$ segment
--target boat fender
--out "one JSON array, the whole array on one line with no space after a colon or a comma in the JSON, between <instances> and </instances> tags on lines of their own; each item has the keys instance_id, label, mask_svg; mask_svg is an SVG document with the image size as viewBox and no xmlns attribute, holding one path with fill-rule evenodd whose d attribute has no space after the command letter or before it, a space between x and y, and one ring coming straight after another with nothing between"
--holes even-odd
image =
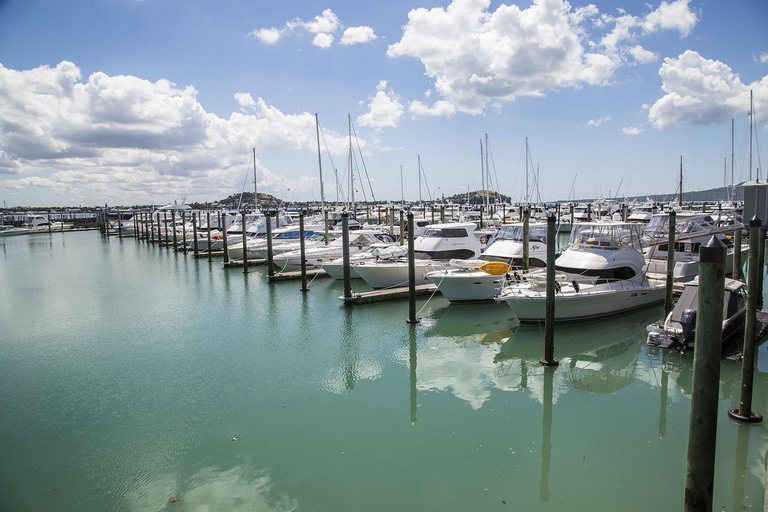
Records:
<instances>
[{"instance_id":1,"label":"boat fender","mask_svg":"<svg viewBox=\"0 0 768 512\"><path fill-rule=\"evenodd\" d=\"M577 281L574 279L571 284L573 288L576 293L580 293L580 288Z\"/></svg>"},{"instance_id":2,"label":"boat fender","mask_svg":"<svg viewBox=\"0 0 768 512\"><path fill-rule=\"evenodd\" d=\"M560 283L556 280L554 284L555 288L555 292L557 293L561 293L562 291L562 289Z\"/></svg>"}]
</instances>

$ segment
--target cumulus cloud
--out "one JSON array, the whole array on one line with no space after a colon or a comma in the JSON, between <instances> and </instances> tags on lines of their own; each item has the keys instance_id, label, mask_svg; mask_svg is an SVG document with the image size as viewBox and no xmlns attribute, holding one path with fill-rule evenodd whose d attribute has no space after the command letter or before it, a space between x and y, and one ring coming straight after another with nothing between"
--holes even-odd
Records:
<instances>
[{"instance_id":1,"label":"cumulus cloud","mask_svg":"<svg viewBox=\"0 0 768 512\"><path fill-rule=\"evenodd\" d=\"M377 39L373 29L367 26L359 26L355 27L349 27L344 30L340 44L343 45L350 45L370 42Z\"/></svg>"},{"instance_id":2,"label":"cumulus cloud","mask_svg":"<svg viewBox=\"0 0 768 512\"><path fill-rule=\"evenodd\" d=\"M315 35L312 41L312 44L321 48L329 48L332 44L334 39L333 35L326 33L319 33Z\"/></svg>"},{"instance_id":3,"label":"cumulus cloud","mask_svg":"<svg viewBox=\"0 0 768 512\"><path fill-rule=\"evenodd\" d=\"M395 93L393 89L389 88L386 80L381 80L377 86L377 92L370 100L368 104L368 112L359 116L356 120L360 126L371 127L379 129L390 127L396 127L404 113L404 109L399 96Z\"/></svg>"},{"instance_id":4,"label":"cumulus cloud","mask_svg":"<svg viewBox=\"0 0 768 512\"><path fill-rule=\"evenodd\" d=\"M180 196L183 192L204 197L212 193L229 194L235 182L239 182L250 155L249 148L258 147L261 151L315 148L315 116L308 112L287 114L248 93L237 92L235 98L241 110L223 118L206 111L197 99L197 91L191 86L182 87L163 79L153 82L133 76L93 73L85 81L76 65L65 61L53 67L43 66L30 70L15 70L0 66L0 173L22 175L19 179L0 180L0 189L19 190L35 187L57 187L64 184L97 197L153 201L160 195ZM259 161L261 185L283 186L285 178L272 174ZM330 147L344 147L344 137L326 131Z\"/></svg>"},{"instance_id":5,"label":"cumulus cloud","mask_svg":"<svg viewBox=\"0 0 768 512\"><path fill-rule=\"evenodd\" d=\"M602 124L606 122L608 122L612 120L610 116L605 116L605 117L589 120L587 124L589 126L593 126L598 127Z\"/></svg>"},{"instance_id":6,"label":"cumulus cloud","mask_svg":"<svg viewBox=\"0 0 768 512\"><path fill-rule=\"evenodd\" d=\"M335 39L333 35L341 26L341 22L335 13L330 9L325 9L322 13L307 21L297 18L288 21L282 29L277 27L254 29L248 34L255 37L265 44L275 44L283 37L298 30L303 30L313 35L312 44L321 48L329 48ZM353 27L344 32L344 37L351 29L350 37L346 43L342 38L342 44L354 44L358 42L367 42L362 40L354 40L366 36L359 29L369 29L372 37L376 37L370 27Z\"/></svg>"},{"instance_id":7,"label":"cumulus cloud","mask_svg":"<svg viewBox=\"0 0 768 512\"><path fill-rule=\"evenodd\" d=\"M450 117L456 113L456 109L453 104L445 100L438 100L431 107L420 101L414 100L409 103L409 111L416 117L425 117L429 116L434 117Z\"/></svg>"},{"instance_id":8,"label":"cumulus cloud","mask_svg":"<svg viewBox=\"0 0 768 512\"><path fill-rule=\"evenodd\" d=\"M284 35L284 31L275 27L269 28L255 29L249 34L259 39L262 43L270 45L275 44L279 41L279 39Z\"/></svg>"},{"instance_id":9,"label":"cumulus cloud","mask_svg":"<svg viewBox=\"0 0 768 512\"><path fill-rule=\"evenodd\" d=\"M762 64L768 63L768 52L763 52L756 56L755 57L755 61Z\"/></svg>"},{"instance_id":10,"label":"cumulus cloud","mask_svg":"<svg viewBox=\"0 0 768 512\"><path fill-rule=\"evenodd\" d=\"M626 127L623 127L621 132L627 135L638 135L643 132L643 128L640 126L630 126Z\"/></svg>"},{"instance_id":11,"label":"cumulus cloud","mask_svg":"<svg viewBox=\"0 0 768 512\"><path fill-rule=\"evenodd\" d=\"M601 15L594 5L574 9L566 0L536 0L527 8L502 4L490 11L490 0L453 0L447 7L421 8L410 10L401 40L388 47L387 55L391 57L414 57L422 63L426 75L434 81L434 90L454 108L441 108L442 113L462 112L479 115L486 107L523 97L539 97L552 90L608 84L617 69L627 63L646 63L652 60L652 53L635 44L626 44L643 34L659 30L677 30L686 36L698 20L688 9L688 1L662 2L660 7L643 16L634 16L622 12L620 16ZM590 41L590 29L606 34L598 42ZM413 110L424 113L426 105L416 102ZM682 17L676 24L669 20L672 13Z\"/></svg>"},{"instance_id":12,"label":"cumulus cloud","mask_svg":"<svg viewBox=\"0 0 768 512\"><path fill-rule=\"evenodd\" d=\"M676 58L666 58L659 71L662 82L662 89L666 94L650 107L648 117L650 122L658 129L665 130L681 124L708 125L724 122L738 114L746 112L749 108L749 91L753 90L756 109L761 112L768 104L768 75L751 84L744 84L738 75L731 70L729 66L719 61L706 59L694 51L688 50Z\"/></svg>"}]
</instances>

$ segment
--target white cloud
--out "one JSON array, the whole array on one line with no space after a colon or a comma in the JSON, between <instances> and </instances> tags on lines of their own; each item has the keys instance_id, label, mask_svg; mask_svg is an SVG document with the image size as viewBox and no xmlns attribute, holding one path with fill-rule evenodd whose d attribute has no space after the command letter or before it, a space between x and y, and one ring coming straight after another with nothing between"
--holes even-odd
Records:
<instances>
[{"instance_id":1,"label":"white cloud","mask_svg":"<svg viewBox=\"0 0 768 512\"><path fill-rule=\"evenodd\" d=\"M761 53L755 57L755 61L759 63L764 64L768 63L768 52L763 52Z\"/></svg>"},{"instance_id":2,"label":"white cloud","mask_svg":"<svg viewBox=\"0 0 768 512\"><path fill-rule=\"evenodd\" d=\"M768 107L768 75L751 84L744 84L739 77L725 64L719 61L706 59L694 51L688 50L676 58L666 58L659 71L662 82L662 89L666 94L654 103L649 110L648 120L657 128L664 130L681 124L708 125L724 122L738 114L746 112L749 108L749 90L753 90L756 109L759 113Z\"/></svg>"},{"instance_id":3,"label":"white cloud","mask_svg":"<svg viewBox=\"0 0 768 512\"><path fill-rule=\"evenodd\" d=\"M45 66L23 71L0 67L0 173L22 175L20 179L0 179L0 190L21 190L37 187L59 188L64 185L79 193L105 200L155 201L179 196L186 192L190 198L203 198L215 194L228 195L236 182L240 182L253 146L265 151L315 148L315 117L310 113L285 114L261 98L253 99L249 93L239 92L234 95L242 110L224 118L206 111L197 99L197 92L192 86L178 87L167 79L154 82L131 76L94 73L84 81L80 71L73 63L64 61L53 67ZM273 174L260 163L260 186L284 186L285 178ZM326 130L329 148L344 147L344 138Z\"/></svg>"},{"instance_id":4,"label":"white cloud","mask_svg":"<svg viewBox=\"0 0 768 512\"><path fill-rule=\"evenodd\" d=\"M372 127L379 129L389 127L393 128L397 126L404 112L404 108L398 96L393 89L389 88L386 80L381 80L377 86L377 92L370 100L368 104L368 112L359 116L356 120L360 126Z\"/></svg>"},{"instance_id":5,"label":"white cloud","mask_svg":"<svg viewBox=\"0 0 768 512\"><path fill-rule=\"evenodd\" d=\"M642 64L646 64L657 60L658 56L653 52L645 49L640 45L636 45L628 49L629 54L638 62Z\"/></svg>"},{"instance_id":6,"label":"white cloud","mask_svg":"<svg viewBox=\"0 0 768 512\"><path fill-rule=\"evenodd\" d=\"M350 45L369 42L378 39L371 27L365 26L358 26L356 27L349 27L344 30L340 44L343 45Z\"/></svg>"},{"instance_id":7,"label":"white cloud","mask_svg":"<svg viewBox=\"0 0 768 512\"><path fill-rule=\"evenodd\" d=\"M688 36L697 23L698 19L697 15L689 9L689 5L690 0L676 0L672 2L662 1L659 7L647 15L642 25L645 31L649 33L661 30L677 30L683 37Z\"/></svg>"},{"instance_id":8,"label":"white cloud","mask_svg":"<svg viewBox=\"0 0 768 512\"><path fill-rule=\"evenodd\" d=\"M606 122L608 122L612 120L610 116L605 116L605 117L589 120L587 124L589 126L593 126L598 127L602 124Z\"/></svg>"},{"instance_id":9,"label":"white cloud","mask_svg":"<svg viewBox=\"0 0 768 512\"><path fill-rule=\"evenodd\" d=\"M277 43L284 33L284 31L279 29L275 27L269 28L255 29L249 34L255 37L265 44L271 45Z\"/></svg>"},{"instance_id":10,"label":"white cloud","mask_svg":"<svg viewBox=\"0 0 768 512\"><path fill-rule=\"evenodd\" d=\"M450 117L456 113L456 107L446 100L439 100L431 107L422 102L416 100L409 103L409 110L414 116L419 117L433 116L438 117Z\"/></svg>"},{"instance_id":11,"label":"white cloud","mask_svg":"<svg viewBox=\"0 0 768 512\"><path fill-rule=\"evenodd\" d=\"M332 44L334 39L333 35L326 33L319 33L315 35L312 41L312 44L321 48L329 48Z\"/></svg>"},{"instance_id":12,"label":"white cloud","mask_svg":"<svg viewBox=\"0 0 768 512\"><path fill-rule=\"evenodd\" d=\"M627 127L623 127L621 131L625 134L628 135L638 135L643 132L643 128L640 126L629 126Z\"/></svg>"},{"instance_id":13,"label":"white cloud","mask_svg":"<svg viewBox=\"0 0 768 512\"><path fill-rule=\"evenodd\" d=\"M303 21L299 19L295 19L288 22L286 26L292 29L297 27L301 27L314 34L325 33L331 33L337 30L341 24L335 13L330 9L325 9L321 14L316 16L312 21Z\"/></svg>"},{"instance_id":14,"label":"white cloud","mask_svg":"<svg viewBox=\"0 0 768 512\"><path fill-rule=\"evenodd\" d=\"M387 55L391 57L412 57L420 60L427 76L434 80L434 90L458 112L479 114L489 106L498 107L503 101L512 101L520 97L541 97L551 90L609 84L617 68L627 63L649 62L654 54L635 44L628 46L627 41L634 41L642 34L658 30L677 30L686 36L698 20L688 9L688 1L662 2L659 8L642 17L622 13L618 16L601 15L594 5L574 9L566 0L536 0L527 8L503 4L490 11L491 0L454 0L446 7L411 9L401 40L389 46ZM598 29L605 36L597 43L590 40L589 29ZM424 112L426 105L416 102L414 112ZM672 14L681 16L676 23L669 18Z\"/></svg>"}]
</instances>

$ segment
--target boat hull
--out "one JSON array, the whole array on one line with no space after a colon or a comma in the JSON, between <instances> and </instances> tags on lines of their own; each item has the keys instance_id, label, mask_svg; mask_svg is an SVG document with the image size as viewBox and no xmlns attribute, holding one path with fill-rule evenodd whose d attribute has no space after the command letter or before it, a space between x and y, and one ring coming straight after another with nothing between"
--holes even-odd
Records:
<instances>
[{"instance_id":1,"label":"boat hull","mask_svg":"<svg viewBox=\"0 0 768 512\"><path fill-rule=\"evenodd\" d=\"M443 296L451 302L472 301L491 301L498 294L505 279L504 275L492 275L479 270L451 270L430 272L426 277L437 286Z\"/></svg>"}]
</instances>

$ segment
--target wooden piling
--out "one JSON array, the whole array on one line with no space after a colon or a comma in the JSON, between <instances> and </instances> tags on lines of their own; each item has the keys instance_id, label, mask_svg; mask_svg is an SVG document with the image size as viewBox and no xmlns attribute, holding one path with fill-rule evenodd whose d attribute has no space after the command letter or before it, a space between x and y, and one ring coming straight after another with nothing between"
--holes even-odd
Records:
<instances>
[{"instance_id":1,"label":"wooden piling","mask_svg":"<svg viewBox=\"0 0 768 512\"><path fill-rule=\"evenodd\" d=\"M181 211L182 231L182 236L183 240L182 241L184 254L187 254L188 250L186 230L186 218L185 211L183 210Z\"/></svg>"},{"instance_id":2,"label":"wooden piling","mask_svg":"<svg viewBox=\"0 0 768 512\"><path fill-rule=\"evenodd\" d=\"M405 235L403 209L402 211L402 207L399 211L399 245L404 245L404 237Z\"/></svg>"},{"instance_id":3,"label":"wooden piling","mask_svg":"<svg viewBox=\"0 0 768 512\"><path fill-rule=\"evenodd\" d=\"M121 223L122 217L121 213L118 209L118 238L122 238L123 235L122 230L122 221ZM63 229L63 218L62 220L62 231Z\"/></svg>"},{"instance_id":4,"label":"wooden piling","mask_svg":"<svg viewBox=\"0 0 768 512\"><path fill-rule=\"evenodd\" d=\"M161 241L167 243L168 241L167 227L168 227L167 211L164 211L163 218L163 228L164 240L161 236Z\"/></svg>"},{"instance_id":5,"label":"wooden piling","mask_svg":"<svg viewBox=\"0 0 768 512\"><path fill-rule=\"evenodd\" d=\"M300 258L301 280L301 286L300 291L305 292L309 291L309 288L307 286L307 274L305 248L304 212L301 212L299 216L300 246Z\"/></svg>"},{"instance_id":6,"label":"wooden piling","mask_svg":"<svg viewBox=\"0 0 768 512\"><path fill-rule=\"evenodd\" d=\"M756 423L762 421L762 415L752 409L752 399L755 359L756 321L758 296L761 295L762 289L757 287L758 281L758 273L762 273L762 268L757 263L759 248L750 243L748 270L747 295L747 305L744 331L741 388L739 407L728 410L728 416L737 421L747 423ZM761 220L755 216L749 222L750 239L758 238L761 230Z\"/></svg>"},{"instance_id":7,"label":"wooden piling","mask_svg":"<svg viewBox=\"0 0 768 512\"><path fill-rule=\"evenodd\" d=\"M529 270L529 231L530 213L530 209L527 207L523 209L523 253L522 266L523 270ZM556 240L554 234L551 239L552 241ZM554 243L550 245L554 247Z\"/></svg>"},{"instance_id":8,"label":"wooden piling","mask_svg":"<svg viewBox=\"0 0 768 512\"><path fill-rule=\"evenodd\" d=\"M555 311L555 296L556 292L555 285L555 256L556 220L553 215L548 215L547 220L547 255L546 278L545 319L545 339L544 356L539 362L545 366L554 366L558 365L558 361L554 357L554 333Z\"/></svg>"},{"instance_id":9,"label":"wooden piling","mask_svg":"<svg viewBox=\"0 0 768 512\"><path fill-rule=\"evenodd\" d=\"M668 234L667 255L666 278L666 289L663 322L667 317L674 307L673 298L674 273L675 263L676 212L671 211L668 217Z\"/></svg>"},{"instance_id":10,"label":"wooden piling","mask_svg":"<svg viewBox=\"0 0 768 512\"><path fill-rule=\"evenodd\" d=\"M271 278L275 275L274 262L273 246L272 235L272 214L267 212L266 221L266 234L267 256L268 273L268 277Z\"/></svg>"},{"instance_id":11,"label":"wooden piling","mask_svg":"<svg viewBox=\"0 0 768 512\"><path fill-rule=\"evenodd\" d=\"M440 221L441 223L445 223L445 206L443 205L441 205L440 210Z\"/></svg>"},{"instance_id":12,"label":"wooden piling","mask_svg":"<svg viewBox=\"0 0 768 512\"><path fill-rule=\"evenodd\" d=\"M149 211L149 235L148 239L150 243L154 244L155 240L154 239L154 219L153 212Z\"/></svg>"},{"instance_id":13,"label":"wooden piling","mask_svg":"<svg viewBox=\"0 0 768 512\"><path fill-rule=\"evenodd\" d=\"M172 214L172 219L173 241L173 247L174 251L178 251L178 245L176 229L176 216L174 211Z\"/></svg>"},{"instance_id":14,"label":"wooden piling","mask_svg":"<svg viewBox=\"0 0 768 512\"><path fill-rule=\"evenodd\" d=\"M713 493L720 367L722 340L722 318L724 295L724 278L726 247L713 235L708 242L700 247L700 267L694 353L693 385L690 414L684 508L686 512L712 511Z\"/></svg>"},{"instance_id":15,"label":"wooden piling","mask_svg":"<svg viewBox=\"0 0 768 512\"><path fill-rule=\"evenodd\" d=\"M758 247L758 282L757 289L761 291L763 287L765 268L764 270L765 254L765 247L766 241L764 225L759 231L759 235L757 239ZM762 293L759 293L757 297L757 305L758 309L762 309L763 303L763 298ZM750 243L751 245L751 238Z\"/></svg>"},{"instance_id":16,"label":"wooden piling","mask_svg":"<svg viewBox=\"0 0 768 512\"><path fill-rule=\"evenodd\" d=\"M246 274L249 272L248 267L248 259L247 236L246 211L244 210L241 212L242 216L242 232L243 254L243 273Z\"/></svg>"},{"instance_id":17,"label":"wooden piling","mask_svg":"<svg viewBox=\"0 0 768 512\"><path fill-rule=\"evenodd\" d=\"M212 250L211 229L210 216L210 212L206 212L206 219L207 227L206 225L207 237L207 246L208 262L213 262L212 255Z\"/></svg>"},{"instance_id":18,"label":"wooden piling","mask_svg":"<svg viewBox=\"0 0 768 512\"><path fill-rule=\"evenodd\" d=\"M348 299L352 296L351 287L351 271L350 264L349 241L349 228L348 213L343 211L342 216L342 238L343 250L342 254L343 258L343 299Z\"/></svg>"},{"instance_id":19,"label":"wooden piling","mask_svg":"<svg viewBox=\"0 0 768 512\"><path fill-rule=\"evenodd\" d=\"M415 260L414 239L413 232L414 228L413 213L409 211L407 216L408 220L408 273L409 279L408 286L409 314L407 323L412 324L418 323L419 321L416 317L416 296L415 273Z\"/></svg>"},{"instance_id":20,"label":"wooden piling","mask_svg":"<svg viewBox=\"0 0 768 512\"><path fill-rule=\"evenodd\" d=\"M198 238L197 233L197 214L193 210L192 214L193 236L193 255L196 259L198 256L199 251L197 241Z\"/></svg>"},{"instance_id":21,"label":"wooden piling","mask_svg":"<svg viewBox=\"0 0 768 512\"><path fill-rule=\"evenodd\" d=\"M740 280L742 279L742 263L741 259L742 245L742 233L741 228L734 230L734 241L733 266L731 274L733 279Z\"/></svg>"}]
</instances>

